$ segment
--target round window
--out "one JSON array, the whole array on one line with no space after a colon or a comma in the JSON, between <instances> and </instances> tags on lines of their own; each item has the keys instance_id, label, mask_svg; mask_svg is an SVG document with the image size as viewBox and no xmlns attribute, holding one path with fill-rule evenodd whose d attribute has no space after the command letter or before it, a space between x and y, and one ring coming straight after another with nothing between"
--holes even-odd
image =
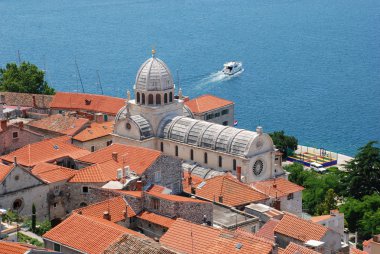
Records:
<instances>
[{"instance_id":1,"label":"round window","mask_svg":"<svg viewBox=\"0 0 380 254\"><path fill-rule=\"evenodd\" d=\"M128 123L127 122L126 127L128 130L131 129L131 125L132 124Z\"/></svg>"},{"instance_id":2,"label":"round window","mask_svg":"<svg viewBox=\"0 0 380 254\"><path fill-rule=\"evenodd\" d=\"M260 175L263 170L264 166L263 162L260 160L258 160L254 163L253 168L253 172L256 176Z\"/></svg>"},{"instance_id":3,"label":"round window","mask_svg":"<svg viewBox=\"0 0 380 254\"><path fill-rule=\"evenodd\" d=\"M20 210L22 206L23 203L21 199L16 199L13 203L13 210Z\"/></svg>"}]
</instances>

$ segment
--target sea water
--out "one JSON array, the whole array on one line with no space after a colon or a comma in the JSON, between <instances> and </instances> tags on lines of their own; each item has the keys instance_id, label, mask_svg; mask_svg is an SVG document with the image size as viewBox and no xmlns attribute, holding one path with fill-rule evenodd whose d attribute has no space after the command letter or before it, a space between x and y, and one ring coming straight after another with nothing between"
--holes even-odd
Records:
<instances>
[{"instance_id":1,"label":"sea water","mask_svg":"<svg viewBox=\"0 0 380 254\"><path fill-rule=\"evenodd\" d=\"M253 130L260 124L266 132L281 130L297 137L303 145L321 147L353 156L358 148L371 140L380 140L380 1L376 0L217 0L140 0L136 1L120 0L83 0L79 1L59 0L0 0L0 66L4 67L7 62L23 60L31 61L46 71L48 82L59 91L81 92L75 61L77 61L85 91L89 93L100 93L96 71L99 71L104 94L125 98L127 89L132 90L136 73L139 67L150 55L154 46L158 57L165 61L171 70L177 87L181 86L184 94L193 97L206 93L217 95L235 102L235 116L239 127ZM243 61L245 71L236 77L225 77L219 72L226 61Z\"/></svg>"}]
</instances>

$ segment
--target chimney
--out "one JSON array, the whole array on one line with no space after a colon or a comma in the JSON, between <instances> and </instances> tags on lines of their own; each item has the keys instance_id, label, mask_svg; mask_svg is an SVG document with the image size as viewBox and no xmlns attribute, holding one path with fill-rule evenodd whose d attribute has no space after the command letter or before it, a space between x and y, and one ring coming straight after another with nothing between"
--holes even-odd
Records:
<instances>
[{"instance_id":1,"label":"chimney","mask_svg":"<svg viewBox=\"0 0 380 254\"><path fill-rule=\"evenodd\" d=\"M18 125L19 129L23 129L24 125L25 124L21 121L17 123L19 124Z\"/></svg>"},{"instance_id":2,"label":"chimney","mask_svg":"<svg viewBox=\"0 0 380 254\"><path fill-rule=\"evenodd\" d=\"M256 131L259 135L263 134L263 128L261 126L257 126Z\"/></svg>"},{"instance_id":3,"label":"chimney","mask_svg":"<svg viewBox=\"0 0 380 254\"><path fill-rule=\"evenodd\" d=\"M141 180L138 180L136 183L136 190L138 191L142 191L142 189L143 185Z\"/></svg>"},{"instance_id":4,"label":"chimney","mask_svg":"<svg viewBox=\"0 0 380 254\"><path fill-rule=\"evenodd\" d=\"M103 214L103 219L111 221L111 216L108 211L104 211Z\"/></svg>"},{"instance_id":5,"label":"chimney","mask_svg":"<svg viewBox=\"0 0 380 254\"><path fill-rule=\"evenodd\" d=\"M0 125L0 127L4 132L7 128L7 120L1 120Z\"/></svg>"},{"instance_id":6,"label":"chimney","mask_svg":"<svg viewBox=\"0 0 380 254\"><path fill-rule=\"evenodd\" d=\"M117 163L118 161L118 153L116 152L112 152L112 159L116 161Z\"/></svg>"},{"instance_id":7,"label":"chimney","mask_svg":"<svg viewBox=\"0 0 380 254\"><path fill-rule=\"evenodd\" d=\"M194 194L195 196L196 192L196 188L192 186L191 187L191 194Z\"/></svg>"},{"instance_id":8,"label":"chimney","mask_svg":"<svg viewBox=\"0 0 380 254\"><path fill-rule=\"evenodd\" d=\"M35 95L32 96L33 102L33 108L37 108L36 100Z\"/></svg>"},{"instance_id":9,"label":"chimney","mask_svg":"<svg viewBox=\"0 0 380 254\"><path fill-rule=\"evenodd\" d=\"M380 234L373 236L373 241L377 243L380 243Z\"/></svg>"},{"instance_id":10,"label":"chimney","mask_svg":"<svg viewBox=\"0 0 380 254\"><path fill-rule=\"evenodd\" d=\"M223 203L223 196L221 194L219 197L219 203Z\"/></svg>"},{"instance_id":11,"label":"chimney","mask_svg":"<svg viewBox=\"0 0 380 254\"><path fill-rule=\"evenodd\" d=\"M238 181L242 182L241 181L241 166L238 166L236 172Z\"/></svg>"},{"instance_id":12,"label":"chimney","mask_svg":"<svg viewBox=\"0 0 380 254\"><path fill-rule=\"evenodd\" d=\"M16 167L17 163L17 158L18 157L14 156L14 164Z\"/></svg>"},{"instance_id":13,"label":"chimney","mask_svg":"<svg viewBox=\"0 0 380 254\"><path fill-rule=\"evenodd\" d=\"M103 123L104 122L104 118L102 113L96 113L95 116L95 122L98 123Z\"/></svg>"}]
</instances>

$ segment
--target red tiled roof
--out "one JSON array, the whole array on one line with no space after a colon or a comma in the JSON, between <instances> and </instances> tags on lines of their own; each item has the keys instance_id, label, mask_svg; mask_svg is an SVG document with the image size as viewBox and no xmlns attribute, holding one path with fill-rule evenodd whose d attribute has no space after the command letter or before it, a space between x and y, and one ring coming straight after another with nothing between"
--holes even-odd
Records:
<instances>
[{"instance_id":1,"label":"red tiled roof","mask_svg":"<svg viewBox=\"0 0 380 254\"><path fill-rule=\"evenodd\" d=\"M212 95L206 94L193 99L192 99L188 101L185 101L185 105L188 106L193 113L202 113L227 106L233 104L233 102Z\"/></svg>"},{"instance_id":2,"label":"red tiled roof","mask_svg":"<svg viewBox=\"0 0 380 254\"><path fill-rule=\"evenodd\" d=\"M43 162L38 164L33 168L31 172L36 176L48 183L52 183L67 180L74 176L76 171L72 170L72 169L60 166L55 164L47 163Z\"/></svg>"},{"instance_id":3,"label":"red tiled roof","mask_svg":"<svg viewBox=\"0 0 380 254\"><path fill-rule=\"evenodd\" d=\"M91 140L109 135L113 132L113 122L109 122L99 123L93 122L90 126L73 137L74 140L77 140L83 142Z\"/></svg>"},{"instance_id":4,"label":"red tiled roof","mask_svg":"<svg viewBox=\"0 0 380 254\"><path fill-rule=\"evenodd\" d=\"M52 115L46 118L30 122L26 125L30 126L44 130L52 131L58 133L67 135L71 136L76 134L80 130L87 124L88 124L89 120L84 118L78 118L73 116L69 116L60 114L55 114L57 115Z\"/></svg>"},{"instance_id":5,"label":"red tiled roof","mask_svg":"<svg viewBox=\"0 0 380 254\"><path fill-rule=\"evenodd\" d=\"M319 252L317 252L308 248L297 244L292 242L290 242L290 243L285 249L282 253L283 254L319 254Z\"/></svg>"},{"instance_id":6,"label":"red tiled roof","mask_svg":"<svg viewBox=\"0 0 380 254\"><path fill-rule=\"evenodd\" d=\"M11 172L13 168L13 164L8 166L9 165L5 165L0 163L0 183L5 180L6 176Z\"/></svg>"},{"instance_id":7,"label":"red tiled roof","mask_svg":"<svg viewBox=\"0 0 380 254\"><path fill-rule=\"evenodd\" d=\"M274 230L275 233L279 233L283 235L288 236L292 238L297 239L304 242L310 240L316 240L320 241L327 234L328 228L323 226L287 213L283 217L277 225Z\"/></svg>"},{"instance_id":8,"label":"red tiled roof","mask_svg":"<svg viewBox=\"0 0 380 254\"><path fill-rule=\"evenodd\" d=\"M162 236L160 240L161 243L175 250L186 253L220 253L218 254L229 253L253 253L264 254L271 253L272 249L272 244L269 242L261 239L250 234L239 232L231 232L229 231L192 223L179 218L172 224L167 233Z\"/></svg>"},{"instance_id":9,"label":"red tiled roof","mask_svg":"<svg viewBox=\"0 0 380 254\"><path fill-rule=\"evenodd\" d=\"M76 213L82 214L86 216L90 216L95 217L102 219L105 211L108 211L112 222L117 222L121 221L125 219L124 212L125 210L128 218L136 216L135 212L128 204L124 199L125 198L121 197L116 197L108 199L104 201L92 204L88 206L74 210L73 212Z\"/></svg>"},{"instance_id":10,"label":"red tiled roof","mask_svg":"<svg viewBox=\"0 0 380 254\"><path fill-rule=\"evenodd\" d=\"M152 149L140 147L123 145L121 144L113 144L109 146L87 155L77 159L80 161L91 163L101 163L113 160L112 153L115 152L118 154L118 158L117 163L119 164L119 168L121 168L123 163L123 157L125 157L124 165L130 167L130 169L140 175L144 173L146 169L156 161L161 154L161 152ZM115 172L115 178L116 176L116 170Z\"/></svg>"},{"instance_id":11,"label":"red tiled roof","mask_svg":"<svg viewBox=\"0 0 380 254\"><path fill-rule=\"evenodd\" d=\"M310 218L311 221L315 223L319 223L318 222L326 220L332 217L332 215L323 215L319 216L314 216Z\"/></svg>"},{"instance_id":12,"label":"red tiled roof","mask_svg":"<svg viewBox=\"0 0 380 254\"><path fill-rule=\"evenodd\" d=\"M154 184L147 190L146 191L150 193L151 192L159 193L163 193L166 188L163 186L158 185Z\"/></svg>"},{"instance_id":13,"label":"red tiled roof","mask_svg":"<svg viewBox=\"0 0 380 254\"><path fill-rule=\"evenodd\" d=\"M148 221L155 224L168 228L170 228L172 224L177 220L169 218L147 211L144 211L137 215L137 218Z\"/></svg>"},{"instance_id":14,"label":"red tiled roof","mask_svg":"<svg viewBox=\"0 0 380 254\"><path fill-rule=\"evenodd\" d=\"M269 197L239 181L230 175L224 175L220 176L216 176L209 179L205 179L201 186L200 183L195 185L196 189L195 195L212 201L214 200L218 201L219 196L223 196L223 204L231 206L236 206L245 205L251 203L255 203L269 199ZM191 192L190 186L183 190L188 193L192 193Z\"/></svg>"},{"instance_id":15,"label":"red tiled roof","mask_svg":"<svg viewBox=\"0 0 380 254\"><path fill-rule=\"evenodd\" d=\"M191 202L202 203L206 203L208 202L204 201L192 198L189 198L181 196L168 194L164 194L155 192L145 192L146 195L150 195L163 199L176 202Z\"/></svg>"},{"instance_id":16,"label":"red tiled roof","mask_svg":"<svg viewBox=\"0 0 380 254\"><path fill-rule=\"evenodd\" d=\"M183 180L182 182L183 190L187 189L192 190L188 187L190 187L189 182L189 178L190 174L188 172L184 172L183 175ZM199 184L199 183L203 182L204 179L196 175L192 174L191 177L191 181L193 185L193 186Z\"/></svg>"},{"instance_id":17,"label":"red tiled roof","mask_svg":"<svg viewBox=\"0 0 380 254\"><path fill-rule=\"evenodd\" d=\"M43 248L37 247L36 246L24 243L17 242L13 242L1 241L0 239L0 254L23 254L31 250L37 250L42 251L42 250L51 252L52 254L54 251Z\"/></svg>"},{"instance_id":18,"label":"red tiled roof","mask_svg":"<svg viewBox=\"0 0 380 254\"><path fill-rule=\"evenodd\" d=\"M352 247L350 248L350 252L348 253L353 254L369 254L366 252Z\"/></svg>"},{"instance_id":19,"label":"red tiled roof","mask_svg":"<svg viewBox=\"0 0 380 254\"><path fill-rule=\"evenodd\" d=\"M271 179L262 181L258 181L251 184L252 187L268 195L273 198L286 196L291 193L295 193L303 190L304 188L283 178L278 178L274 179Z\"/></svg>"},{"instance_id":20,"label":"red tiled roof","mask_svg":"<svg viewBox=\"0 0 380 254\"><path fill-rule=\"evenodd\" d=\"M94 112L100 112L109 114L116 115L119 110L125 105L125 100L121 98L107 96L101 95L80 93L76 93L58 92L54 97L53 101L51 102L50 107L56 109L78 110L82 110Z\"/></svg>"},{"instance_id":21,"label":"red tiled roof","mask_svg":"<svg viewBox=\"0 0 380 254\"><path fill-rule=\"evenodd\" d=\"M275 241L274 234L274 229L277 225L279 222L279 220L273 219L271 219L263 225L260 229L255 235L261 237L263 237L270 240L274 242Z\"/></svg>"},{"instance_id":22,"label":"red tiled roof","mask_svg":"<svg viewBox=\"0 0 380 254\"><path fill-rule=\"evenodd\" d=\"M76 159L85 155L90 154L90 152L72 145L66 142L68 137L59 137L57 138L44 140L39 142L27 145L7 155L0 157L3 160L9 162L13 162L15 157L17 157L17 162L21 165L28 167L32 167L39 163L52 161L61 158L66 157L70 157Z\"/></svg>"},{"instance_id":23,"label":"red tiled roof","mask_svg":"<svg viewBox=\"0 0 380 254\"><path fill-rule=\"evenodd\" d=\"M72 215L55 227L43 235L43 238L77 250L91 254L99 254L125 234L130 234L143 237L143 235L124 227L110 221L90 216L86 216L74 213Z\"/></svg>"},{"instance_id":24,"label":"red tiled roof","mask_svg":"<svg viewBox=\"0 0 380 254\"><path fill-rule=\"evenodd\" d=\"M74 183L105 183L112 180L116 180L117 178L117 169L122 167L120 165L112 161L110 161L100 164L95 164L81 169L77 171L73 178L71 178L69 182Z\"/></svg>"}]
</instances>

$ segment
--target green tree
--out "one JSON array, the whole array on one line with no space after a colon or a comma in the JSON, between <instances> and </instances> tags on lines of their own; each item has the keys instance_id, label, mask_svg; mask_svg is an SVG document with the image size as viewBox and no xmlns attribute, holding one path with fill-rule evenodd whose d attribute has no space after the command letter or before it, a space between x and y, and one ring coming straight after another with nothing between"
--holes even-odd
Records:
<instances>
[{"instance_id":1,"label":"green tree","mask_svg":"<svg viewBox=\"0 0 380 254\"><path fill-rule=\"evenodd\" d=\"M36 210L34 202L32 205L32 217L31 228L32 232L36 232Z\"/></svg>"},{"instance_id":2,"label":"green tree","mask_svg":"<svg viewBox=\"0 0 380 254\"><path fill-rule=\"evenodd\" d=\"M35 65L28 62L22 62L19 66L15 63L8 63L4 69L0 67L0 91L15 92L24 93L47 94L54 94L55 90L46 83L44 76L44 72Z\"/></svg>"},{"instance_id":3,"label":"green tree","mask_svg":"<svg viewBox=\"0 0 380 254\"><path fill-rule=\"evenodd\" d=\"M326 194L325 197L324 202L320 203L322 204L317 205L316 212L317 214L322 215L329 214L331 210L336 209L337 207L337 196L333 189L329 189Z\"/></svg>"},{"instance_id":4,"label":"green tree","mask_svg":"<svg viewBox=\"0 0 380 254\"><path fill-rule=\"evenodd\" d=\"M298 145L298 140L293 136L289 136L285 135L284 131L277 131L268 134L271 136L275 146L283 153L283 158L286 158L292 154L293 154L294 150L296 150Z\"/></svg>"},{"instance_id":5,"label":"green tree","mask_svg":"<svg viewBox=\"0 0 380 254\"><path fill-rule=\"evenodd\" d=\"M380 148L373 146L378 142L372 141L360 148L358 153L353 160L352 160L345 165L346 172L342 178L342 182L346 188L346 195L352 197L359 199L366 195L370 195L374 193L380 193Z\"/></svg>"}]
</instances>

